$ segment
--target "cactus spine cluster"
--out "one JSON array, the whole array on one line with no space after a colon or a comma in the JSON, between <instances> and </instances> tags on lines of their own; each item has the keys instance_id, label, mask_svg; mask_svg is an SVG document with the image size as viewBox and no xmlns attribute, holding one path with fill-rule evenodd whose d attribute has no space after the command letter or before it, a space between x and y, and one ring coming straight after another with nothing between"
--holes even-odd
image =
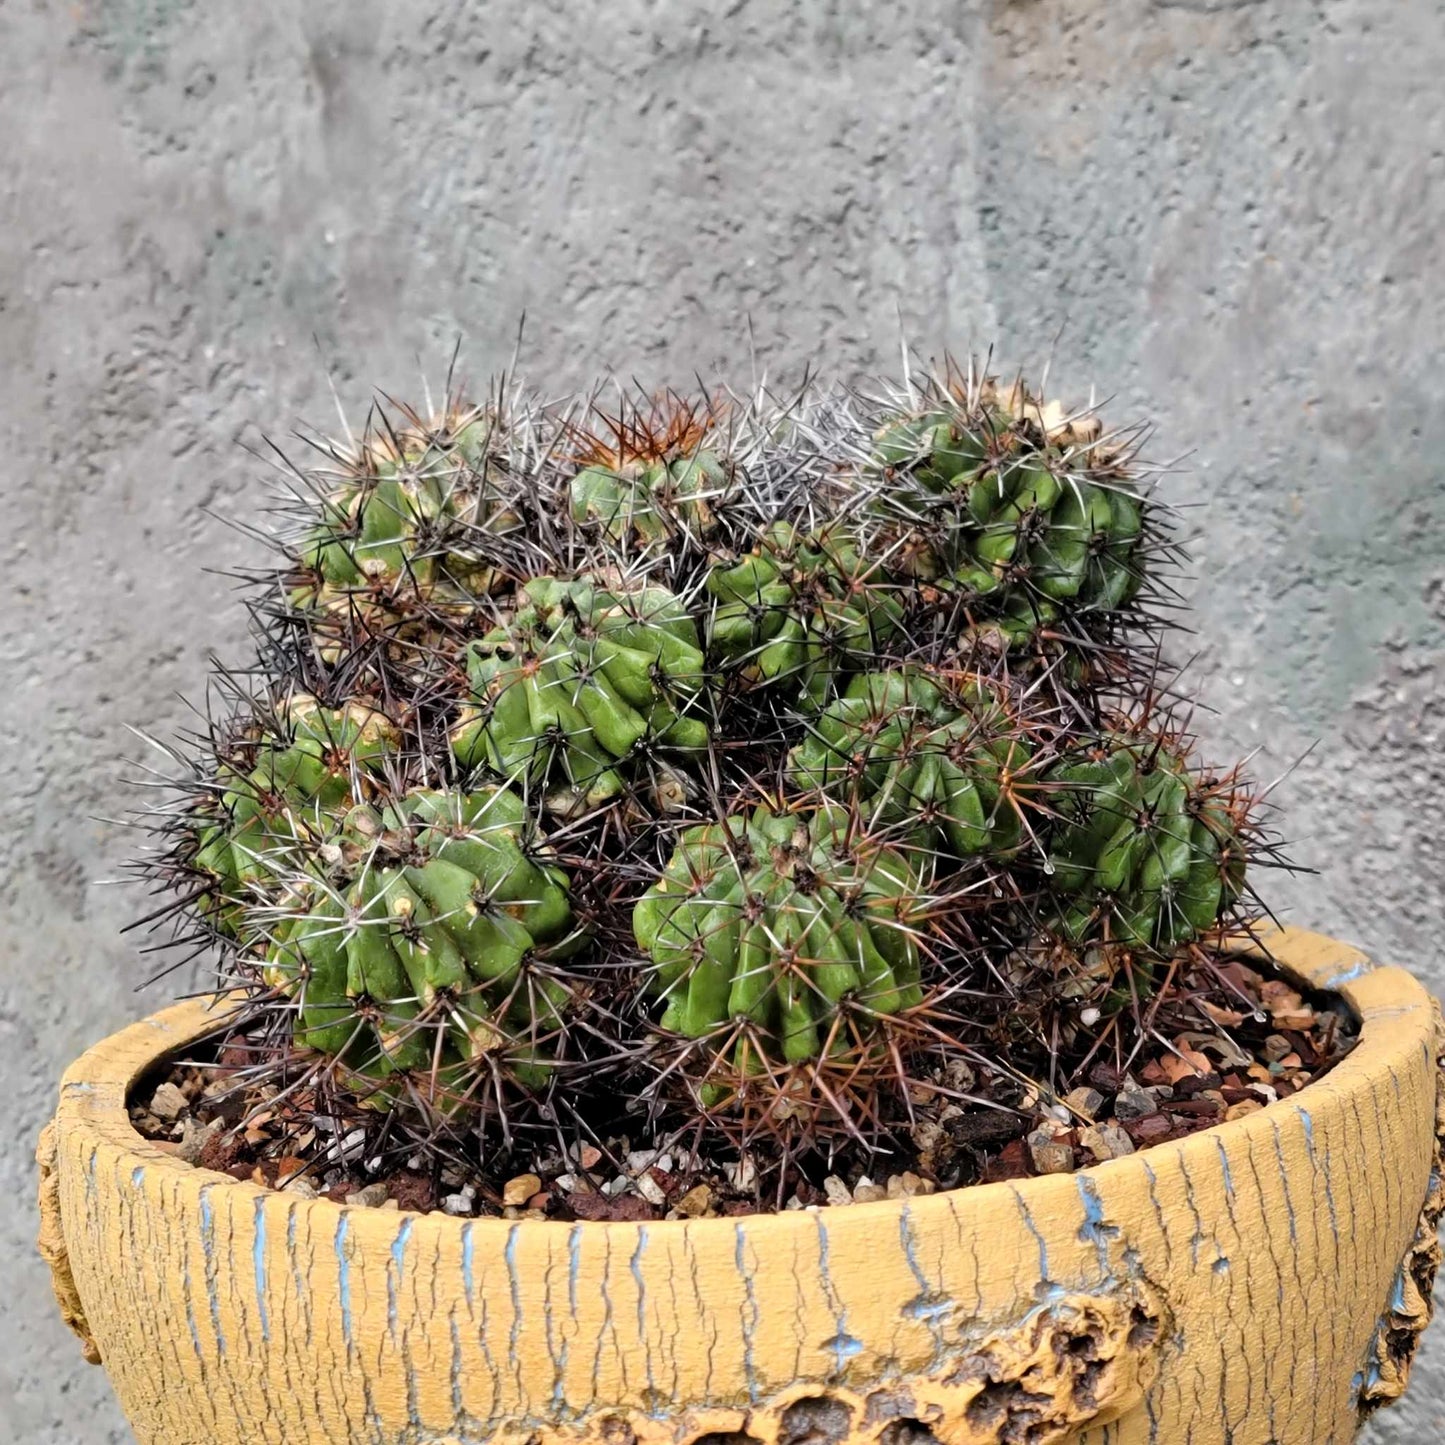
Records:
<instances>
[{"instance_id":1,"label":"cactus spine cluster","mask_svg":"<svg viewBox=\"0 0 1445 1445\"><path fill-rule=\"evenodd\" d=\"M732 1055L737 1079L767 1073L781 1065L867 1053L881 1020L922 1004L916 932L926 908L928 867L898 848L876 842L855 827L849 810L825 802L810 809L780 812L763 806L742 817L686 830L659 880L638 902L632 914L637 943L656 965L649 987L667 1002L661 1025L692 1039L737 1033ZM714 1098L723 1096L724 1084L709 1078Z\"/></svg>"},{"instance_id":2,"label":"cactus spine cluster","mask_svg":"<svg viewBox=\"0 0 1445 1445\"><path fill-rule=\"evenodd\" d=\"M334 465L308 477L309 517L288 549L293 559L287 598L319 646L336 659L364 637L415 630L420 620L464 614L502 582L506 539L520 528L517 464L496 410L450 406L430 424L409 412L395 424L368 427L358 447L332 456Z\"/></svg>"},{"instance_id":3,"label":"cactus spine cluster","mask_svg":"<svg viewBox=\"0 0 1445 1445\"><path fill-rule=\"evenodd\" d=\"M1182 949L1204 959L1250 918L1244 869L1257 833L1242 785L1202 773L1148 685L1154 587L1172 552L1166 520L1140 484L1130 442L1013 386L952 369L872 397L834 389L774 400L632 403L591 427L516 394L479 411L449 400L439 416L377 423L308 482L278 575L284 612L260 610L269 638L252 707L202 755L166 859L191 911L291 1049L406 1117L506 1119L588 1107L587 1078L607 1076L606 1095L720 1139L886 1138L951 1051L977 1050L1000 984L1023 959L1050 959L1038 996L1076 1001L1058 978L1126 974L1147 990Z\"/></svg>"},{"instance_id":4,"label":"cactus spine cluster","mask_svg":"<svg viewBox=\"0 0 1445 1445\"><path fill-rule=\"evenodd\" d=\"M710 615L709 642L718 661L749 685L777 685L817 703L827 699L839 674L875 659L899 630L903 612L880 568L861 557L855 541L843 531L825 528L806 532L790 521L769 526L751 550L737 562L717 564L707 572L706 585L715 602Z\"/></svg>"},{"instance_id":5,"label":"cactus spine cluster","mask_svg":"<svg viewBox=\"0 0 1445 1445\"><path fill-rule=\"evenodd\" d=\"M903 570L916 579L951 591L1010 646L1022 643L1062 619L1110 618L1135 598L1143 584L1146 565L1143 503L1120 460L1120 445L1104 441L1097 416L1067 417L1058 405L1040 406L1019 384L1004 390L985 380L958 391L930 384L908 412L886 416L877 430L869 463L880 479L876 505Z\"/></svg>"},{"instance_id":6,"label":"cactus spine cluster","mask_svg":"<svg viewBox=\"0 0 1445 1445\"><path fill-rule=\"evenodd\" d=\"M451 732L452 752L465 768L485 767L508 782L536 789L553 811L567 815L584 814L621 795L627 787L626 772L639 756L655 751L694 754L706 748L710 736L705 713L707 673L696 627L685 607L665 587L630 587L585 575L569 581L547 576L525 584L510 619L465 646L464 661L470 693Z\"/></svg>"}]
</instances>

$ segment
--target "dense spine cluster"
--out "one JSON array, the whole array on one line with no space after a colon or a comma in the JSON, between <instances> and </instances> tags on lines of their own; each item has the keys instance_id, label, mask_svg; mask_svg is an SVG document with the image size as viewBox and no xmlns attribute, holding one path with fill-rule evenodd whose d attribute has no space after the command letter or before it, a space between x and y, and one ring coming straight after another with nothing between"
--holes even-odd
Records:
<instances>
[{"instance_id":1,"label":"dense spine cluster","mask_svg":"<svg viewBox=\"0 0 1445 1445\"><path fill-rule=\"evenodd\" d=\"M300 489L311 515L287 546L292 562L285 593L290 607L318 648L335 660L368 638L414 640L441 619L459 621L488 594L502 586L523 525L522 484L525 467L497 409L451 406L430 423L409 412L396 422L370 427L352 451L331 450L329 467L304 476Z\"/></svg>"},{"instance_id":2,"label":"dense spine cluster","mask_svg":"<svg viewBox=\"0 0 1445 1445\"><path fill-rule=\"evenodd\" d=\"M703 1079L715 1101L735 1094L750 1077L769 1076L791 1064L866 1057L877 1048L886 1020L922 1003L916 933L927 906L929 860L870 838L846 808L824 802L792 812L767 808L684 831L660 879L634 907L633 926L638 944L654 963L649 989L667 1002L661 1026L694 1040L727 1036L733 1041L730 1059L705 1055Z\"/></svg>"},{"instance_id":3,"label":"dense spine cluster","mask_svg":"<svg viewBox=\"0 0 1445 1445\"><path fill-rule=\"evenodd\" d=\"M706 585L713 602L707 634L716 662L750 686L777 686L817 704L828 699L839 675L877 658L899 631L903 612L880 566L861 557L856 541L843 529L825 527L806 532L793 522L781 521L769 526L751 550L737 561L716 565L707 574Z\"/></svg>"},{"instance_id":4,"label":"dense spine cluster","mask_svg":"<svg viewBox=\"0 0 1445 1445\"><path fill-rule=\"evenodd\" d=\"M552 409L500 389L492 405L380 419L303 480L269 601L257 607L266 641L251 705L204 748L161 871L182 881L186 906L291 1058L315 1058L333 1083L432 1128L587 1111L587 1079L649 1118L734 1140L885 1139L948 1057L987 1048L989 1021L1019 1003L999 993L1029 959L1044 998L1069 998L1059 977L1128 974L1136 998L1183 949L1203 957L1249 921L1245 866L1257 833L1242 786L1201 772L1149 684L1156 596L1172 553L1166 520L1141 484L1131 441L1013 386L953 369L873 396L815 389L794 397L626 403L615 416Z\"/></svg>"},{"instance_id":5,"label":"dense spine cluster","mask_svg":"<svg viewBox=\"0 0 1445 1445\"><path fill-rule=\"evenodd\" d=\"M886 544L907 576L949 592L1008 646L1018 646L1058 623L1077 636L1099 622L1107 629L1144 587L1148 562L1144 501L1130 479L1119 440L1103 438L1101 423L1093 414L1068 417L1057 404L1042 407L1019 384L1002 390L990 381L971 379L959 388L928 382L919 393L884 408L867 465L878 479L874 503Z\"/></svg>"},{"instance_id":6,"label":"dense spine cluster","mask_svg":"<svg viewBox=\"0 0 1445 1445\"><path fill-rule=\"evenodd\" d=\"M705 712L707 674L696 626L679 600L663 587L623 585L587 576L567 581L545 576L523 586L510 619L465 646L464 662L470 694L451 733L452 752L465 768L483 767L512 784L537 792L554 812L569 816L588 813L625 793L629 768L648 753L697 754L706 748L710 737Z\"/></svg>"}]
</instances>

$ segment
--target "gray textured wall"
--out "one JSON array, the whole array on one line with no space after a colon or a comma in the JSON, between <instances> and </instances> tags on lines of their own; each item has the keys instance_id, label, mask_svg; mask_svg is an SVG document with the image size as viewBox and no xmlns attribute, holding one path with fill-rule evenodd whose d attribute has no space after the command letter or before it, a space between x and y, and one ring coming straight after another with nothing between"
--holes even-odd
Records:
<instances>
[{"instance_id":1,"label":"gray textured wall","mask_svg":"<svg viewBox=\"0 0 1445 1445\"><path fill-rule=\"evenodd\" d=\"M88 1042L161 1000L132 993L144 964L117 932L139 900L91 884L115 873L133 841L105 820L130 804L116 783L130 723L162 731L184 722L211 649L235 651L242 627L221 569L249 553L209 512L242 514L258 493L242 440L330 414L325 374L358 406L370 384L414 390L419 361L436 377L459 333L474 376L504 360L525 309L531 373L571 383L611 366L661 384L717 364L743 374L749 347L777 374L812 360L846 372L892 362L901 324L921 348L996 344L1010 365L1053 359L1062 391L1114 393L1114 413L1156 417L1159 456L1191 454L1191 471L1168 483L1199 533L1197 681L1219 752L1260 747L1257 772L1271 777L1318 744L1278 793L1299 860L1320 871L1274 887L1290 918L1344 935L1445 985L1441 953L1445 555L1445 416L1438 393L1445 319L1445 7L1437 0L893 0L678 0L310 1L0 0L0 628L0 1091L11 1116L0 1145L0 1434L37 1445L129 1440L104 1384L62 1332L30 1248L31 1145L63 1065ZM1411 1400L1374 1429L1375 1442L1439 1439L1445 1422L1445 1325L1423 1358Z\"/></svg>"}]
</instances>

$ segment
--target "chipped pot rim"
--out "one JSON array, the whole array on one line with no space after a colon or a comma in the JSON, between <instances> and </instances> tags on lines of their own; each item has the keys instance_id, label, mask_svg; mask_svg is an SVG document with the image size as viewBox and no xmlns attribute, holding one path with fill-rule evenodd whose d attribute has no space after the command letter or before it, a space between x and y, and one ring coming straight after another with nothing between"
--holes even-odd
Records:
<instances>
[{"instance_id":1,"label":"chipped pot rim","mask_svg":"<svg viewBox=\"0 0 1445 1445\"><path fill-rule=\"evenodd\" d=\"M1359 1042L1326 1076L1253 1113L1068 1174L968 1185L927 1195L863 1203L828 1210L830 1231L867 1233L902 1215L918 1226L1010 1191L1036 1218L1047 1221L1055 1200L1076 1209L1081 1180L1147 1173L1149 1159L1174 1151L1186 1163L1217 1157L1220 1135L1265 1139L1287 1113L1301 1116L1307 1136L1312 1135L1314 1118L1348 1106L1350 1098L1393 1065L1422 1054L1434 1065L1435 1039L1432 1000L1420 982L1402 968L1377 964L1358 947L1295 927L1261 934L1260 945L1237 956L1270 961L1287 977L1342 998L1359 1021ZM166 1058L217 1028L227 1002L224 997L176 1003L107 1037L82 1054L63 1075L55 1124L59 1136L85 1136L88 1166L162 1176L186 1196L226 1188L244 1197L283 1199L288 1207L348 1216L354 1228L389 1244L397 1215L320 1198L304 1198L184 1162L140 1134L128 1118L128 1099L136 1082ZM528 1231L611 1231L613 1238L635 1240L641 1230L732 1231L735 1218L639 1221L523 1220ZM503 1246L518 1222L499 1217L466 1218L401 1210L427 1229L468 1230L473 1243ZM748 1227L775 1231L780 1237L814 1229L815 1207L750 1215Z\"/></svg>"}]
</instances>

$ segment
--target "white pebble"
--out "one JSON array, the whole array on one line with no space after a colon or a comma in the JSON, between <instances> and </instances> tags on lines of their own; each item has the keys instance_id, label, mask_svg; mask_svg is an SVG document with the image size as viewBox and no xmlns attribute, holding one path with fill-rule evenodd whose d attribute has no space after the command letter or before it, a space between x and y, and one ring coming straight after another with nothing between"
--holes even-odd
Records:
<instances>
[{"instance_id":1,"label":"white pebble","mask_svg":"<svg viewBox=\"0 0 1445 1445\"><path fill-rule=\"evenodd\" d=\"M662 1189L649 1173L643 1173L637 1179L636 1186L639 1193L650 1203L657 1205L663 1205L666 1197Z\"/></svg>"}]
</instances>

